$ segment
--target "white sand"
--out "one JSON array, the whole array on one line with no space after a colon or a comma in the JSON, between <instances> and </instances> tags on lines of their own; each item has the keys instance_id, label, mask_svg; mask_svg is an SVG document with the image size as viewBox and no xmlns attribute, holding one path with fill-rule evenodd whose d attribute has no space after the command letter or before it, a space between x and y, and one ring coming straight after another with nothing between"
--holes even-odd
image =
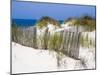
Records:
<instances>
[{"instance_id":1,"label":"white sand","mask_svg":"<svg viewBox=\"0 0 100 75\"><path fill-rule=\"evenodd\" d=\"M44 51L38 50L32 49L34 48L25 47L21 45L14 43L12 43L12 72L15 73L20 73L35 72L52 71L57 69L56 59L57 58L52 55L50 55L49 51L45 50Z\"/></svg>"},{"instance_id":2,"label":"white sand","mask_svg":"<svg viewBox=\"0 0 100 75\"><path fill-rule=\"evenodd\" d=\"M64 58L59 62L61 63L61 67L58 68L57 65L56 52L53 52L55 51L50 52L47 50L43 50L35 49L28 47L23 46L19 44L12 42L12 73L22 73L37 72L53 71L66 70L71 70L86 69L94 69L95 67L95 49L91 48L92 49L86 49L81 47L80 50L79 56L81 60L82 58L82 60L81 62L80 60L76 60L66 56L62 57ZM82 64L82 61L85 63Z\"/></svg>"}]
</instances>

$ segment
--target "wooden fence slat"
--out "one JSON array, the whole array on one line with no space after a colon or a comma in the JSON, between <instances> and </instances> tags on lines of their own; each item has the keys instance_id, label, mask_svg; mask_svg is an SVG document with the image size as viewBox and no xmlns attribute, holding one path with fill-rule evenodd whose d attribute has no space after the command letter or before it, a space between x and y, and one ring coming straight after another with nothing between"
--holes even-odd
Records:
<instances>
[{"instance_id":1,"label":"wooden fence slat","mask_svg":"<svg viewBox=\"0 0 100 75\"><path fill-rule=\"evenodd\" d=\"M58 37L62 38L62 40L60 44L55 43L57 44L54 46L58 46L53 48L55 49L55 48L59 50L64 50L61 52L65 52L65 54L71 57L73 57L78 58L79 54L79 53L80 39L79 41L81 33L82 32L75 31L77 32L73 32L66 30L62 31L57 33L60 33ZM29 30L21 29L21 30L17 35L18 41L18 43L19 43L26 46L36 48L38 48L47 49L45 50L49 49L49 45L48 42L50 38L51 34L49 32L45 32L43 36L43 38L41 35L42 40L37 39L37 31L36 27L31 28L34 30ZM41 45L38 45L38 43L41 43ZM20 33L22 35L18 36ZM58 40L59 42L59 39Z\"/></svg>"}]
</instances>

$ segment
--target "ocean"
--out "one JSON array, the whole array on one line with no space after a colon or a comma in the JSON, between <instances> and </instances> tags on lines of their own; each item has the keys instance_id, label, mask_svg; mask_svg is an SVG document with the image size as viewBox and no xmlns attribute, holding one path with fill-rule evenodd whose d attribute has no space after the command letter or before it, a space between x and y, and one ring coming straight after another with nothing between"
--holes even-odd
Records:
<instances>
[{"instance_id":1,"label":"ocean","mask_svg":"<svg viewBox=\"0 0 100 75\"><path fill-rule=\"evenodd\" d=\"M12 19L12 23L14 23L18 26L23 26L27 27L28 26L32 26L37 25L35 24L39 21L38 20L32 19ZM60 20L59 22L62 23L64 22Z\"/></svg>"},{"instance_id":2,"label":"ocean","mask_svg":"<svg viewBox=\"0 0 100 75\"><path fill-rule=\"evenodd\" d=\"M30 19L12 19L12 23L14 23L18 26L34 26L37 22L37 20L32 19L34 20Z\"/></svg>"}]
</instances>

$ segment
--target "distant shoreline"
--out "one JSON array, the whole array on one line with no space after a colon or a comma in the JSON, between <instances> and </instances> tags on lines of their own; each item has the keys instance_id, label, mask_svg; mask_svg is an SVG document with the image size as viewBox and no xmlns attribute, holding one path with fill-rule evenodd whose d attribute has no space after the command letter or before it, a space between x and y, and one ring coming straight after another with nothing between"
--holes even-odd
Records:
<instances>
[{"instance_id":1,"label":"distant shoreline","mask_svg":"<svg viewBox=\"0 0 100 75\"><path fill-rule=\"evenodd\" d=\"M29 26L33 26L39 21L35 19L12 19L12 23L14 23L18 26L22 26L23 28L23 26L28 27ZM58 21L62 24L64 22L62 21Z\"/></svg>"}]
</instances>

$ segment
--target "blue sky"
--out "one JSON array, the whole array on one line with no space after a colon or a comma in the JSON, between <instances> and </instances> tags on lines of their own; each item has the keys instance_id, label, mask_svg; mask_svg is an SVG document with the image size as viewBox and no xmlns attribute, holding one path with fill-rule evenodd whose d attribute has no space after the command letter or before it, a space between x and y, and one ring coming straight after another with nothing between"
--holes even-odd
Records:
<instances>
[{"instance_id":1,"label":"blue sky","mask_svg":"<svg viewBox=\"0 0 100 75\"><path fill-rule=\"evenodd\" d=\"M39 19L43 16L48 16L58 20L64 20L71 17L79 17L84 15L88 15L93 17L97 16L95 14L95 6L76 5L64 4L57 4L43 3L29 2L19 2L13 1L12 4L12 18L17 19Z\"/></svg>"}]
</instances>

